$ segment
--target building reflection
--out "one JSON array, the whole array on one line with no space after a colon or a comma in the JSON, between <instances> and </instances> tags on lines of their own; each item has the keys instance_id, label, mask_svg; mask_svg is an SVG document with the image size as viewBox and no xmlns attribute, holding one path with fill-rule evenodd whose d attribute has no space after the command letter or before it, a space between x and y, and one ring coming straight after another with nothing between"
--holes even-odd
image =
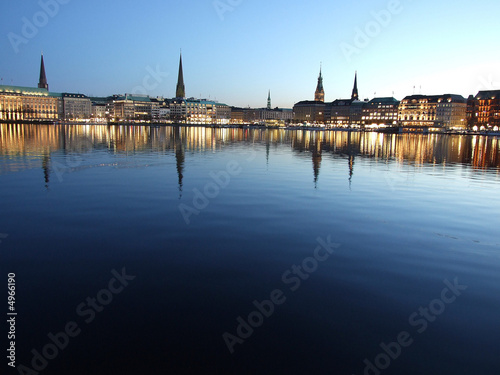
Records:
<instances>
[{"instance_id":1,"label":"building reflection","mask_svg":"<svg viewBox=\"0 0 500 375\"><path fill-rule=\"evenodd\" d=\"M42 163L42 167L44 175L45 188L47 189L49 188L50 176L50 155L46 154L44 155L43 156Z\"/></svg>"},{"instance_id":2,"label":"building reflection","mask_svg":"<svg viewBox=\"0 0 500 375\"><path fill-rule=\"evenodd\" d=\"M54 153L85 153L97 149L106 151L112 154L157 153L174 156L177 170L179 195L182 195L184 174L186 165L185 152L217 152L236 143L246 149L242 153L259 145L266 150L266 163L270 163L271 148L290 147L296 157L312 159L314 186L318 184L322 162L326 156L347 161L349 182L352 182L356 159L370 159L375 162L387 163L389 161L421 167L428 165L462 164L478 169L500 169L500 144L497 137L429 134L388 134L361 132L309 131L304 130L260 129L237 128L120 126L96 125L52 125L0 124L0 153L1 157L20 161L0 164L0 173L28 168L43 168L45 184L48 189L50 179L51 159Z\"/></svg>"},{"instance_id":3,"label":"building reflection","mask_svg":"<svg viewBox=\"0 0 500 375\"><path fill-rule=\"evenodd\" d=\"M318 141L316 141L312 156L313 169L314 177L314 183L316 189L320 172L321 165L322 155L321 143Z\"/></svg>"},{"instance_id":4,"label":"building reflection","mask_svg":"<svg viewBox=\"0 0 500 375\"><path fill-rule=\"evenodd\" d=\"M176 162L177 173L178 177L179 199L182 198L182 193L183 173L185 158L185 153L181 135L181 127L174 127L174 142Z\"/></svg>"}]
</instances>

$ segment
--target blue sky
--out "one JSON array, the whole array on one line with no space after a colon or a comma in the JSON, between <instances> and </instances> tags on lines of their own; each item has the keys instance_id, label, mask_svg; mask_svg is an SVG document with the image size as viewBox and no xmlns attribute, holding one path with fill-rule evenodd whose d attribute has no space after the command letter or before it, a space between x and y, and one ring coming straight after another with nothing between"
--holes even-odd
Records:
<instances>
[{"instance_id":1,"label":"blue sky","mask_svg":"<svg viewBox=\"0 0 500 375\"><path fill-rule=\"evenodd\" d=\"M497 0L463 1L408 0L339 2L325 1L304 2L247 0L122 1L68 0L25 0L2 2L0 16L0 76L2 83L35 87L38 81L40 53L43 49L50 90L58 92L79 92L89 95L110 95L115 93L138 92L169 97L175 96L179 54L182 47L186 95L214 99L231 105L259 107L266 105L267 93L270 88L274 106L292 107L295 102L313 98L320 65L322 61L326 102L350 96L355 70L359 76L359 91L362 98L393 95L399 99L414 92L426 94L456 93L466 96L482 89L500 88L500 58L498 17L500 6ZM35 29L26 28L26 19Z\"/></svg>"}]
</instances>

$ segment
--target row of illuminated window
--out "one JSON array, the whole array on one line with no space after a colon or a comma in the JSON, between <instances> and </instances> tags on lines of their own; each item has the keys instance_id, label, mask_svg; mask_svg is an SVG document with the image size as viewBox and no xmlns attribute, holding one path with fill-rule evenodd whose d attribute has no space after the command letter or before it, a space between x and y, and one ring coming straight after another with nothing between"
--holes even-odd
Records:
<instances>
[{"instance_id":1,"label":"row of illuminated window","mask_svg":"<svg viewBox=\"0 0 500 375\"><path fill-rule=\"evenodd\" d=\"M402 116L401 120L408 121L424 121L435 120L435 117L433 116Z\"/></svg>"},{"instance_id":2,"label":"row of illuminated window","mask_svg":"<svg viewBox=\"0 0 500 375\"><path fill-rule=\"evenodd\" d=\"M391 115L396 115L399 113L396 111L392 111L388 112L388 111L375 112L367 111L362 111L366 114L370 116Z\"/></svg>"},{"instance_id":3,"label":"row of illuminated window","mask_svg":"<svg viewBox=\"0 0 500 375\"><path fill-rule=\"evenodd\" d=\"M56 112L56 109L52 107L47 107L47 109L44 105L43 108L39 107L31 108L27 106L28 107L17 106L19 107L6 106L2 106L0 103L0 111L19 112L29 111L36 112L40 111L47 112Z\"/></svg>"},{"instance_id":4,"label":"row of illuminated window","mask_svg":"<svg viewBox=\"0 0 500 375\"><path fill-rule=\"evenodd\" d=\"M397 116L375 116L377 117L369 116L364 116L363 115L362 120L388 120L397 119Z\"/></svg>"}]
</instances>

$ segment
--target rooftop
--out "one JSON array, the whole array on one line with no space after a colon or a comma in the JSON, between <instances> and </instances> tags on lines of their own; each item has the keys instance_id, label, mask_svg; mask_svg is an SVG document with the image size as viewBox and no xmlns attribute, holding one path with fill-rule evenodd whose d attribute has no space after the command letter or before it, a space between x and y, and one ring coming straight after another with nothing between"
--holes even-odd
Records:
<instances>
[{"instance_id":1,"label":"rooftop","mask_svg":"<svg viewBox=\"0 0 500 375\"><path fill-rule=\"evenodd\" d=\"M487 99L491 99L500 98L500 90L487 90L483 91L479 91L475 98L481 100Z\"/></svg>"},{"instance_id":2,"label":"rooftop","mask_svg":"<svg viewBox=\"0 0 500 375\"><path fill-rule=\"evenodd\" d=\"M368 102L371 104L398 104L399 102L398 100L393 97L381 97L379 98L374 98L370 101Z\"/></svg>"},{"instance_id":3,"label":"rooftop","mask_svg":"<svg viewBox=\"0 0 500 375\"><path fill-rule=\"evenodd\" d=\"M49 94L48 90L44 88L24 87L20 86L0 85L0 93L6 93L19 94L30 95L49 96Z\"/></svg>"},{"instance_id":4,"label":"rooftop","mask_svg":"<svg viewBox=\"0 0 500 375\"><path fill-rule=\"evenodd\" d=\"M301 101L295 104L294 106L314 105L318 105L324 106L325 104L325 103L321 101L317 101L305 100L306 101Z\"/></svg>"}]
</instances>

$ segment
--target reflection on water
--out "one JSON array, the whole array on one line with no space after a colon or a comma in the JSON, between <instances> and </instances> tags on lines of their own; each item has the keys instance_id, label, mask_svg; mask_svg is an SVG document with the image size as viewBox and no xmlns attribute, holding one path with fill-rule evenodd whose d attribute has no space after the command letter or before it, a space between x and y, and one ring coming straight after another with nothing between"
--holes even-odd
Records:
<instances>
[{"instance_id":1,"label":"reflection on water","mask_svg":"<svg viewBox=\"0 0 500 375\"><path fill-rule=\"evenodd\" d=\"M19 310L24 314L16 344L19 363L30 365L33 349L40 350L48 341L47 334L64 328L65 322L77 320L83 332L51 362L49 374L105 374L189 374L364 374L365 357L372 361L381 351L380 343L393 342L401 330L410 330L415 341L383 374L498 374L498 348L500 299L500 246L498 238L500 199L497 192L500 185L498 139L493 137L429 135L386 135L374 133L159 127L0 125L0 233L8 233L8 241L2 241L0 273L19 273ZM253 301L264 301L276 287L285 290L287 299L231 356L221 334L237 332L237 316L247 317L254 309ZM74 312L77 305L109 284L109 270L124 268L137 279L88 325ZM457 279L469 288L420 335L408 321L411 314L440 296L444 281ZM301 288L292 294L282 278L283 272L310 259L317 240L329 236L342 246L303 281ZM241 167L242 173L215 185L211 172L223 173L230 160ZM187 224L179 207L200 208ZM206 194L203 206L195 191Z\"/></svg>"},{"instance_id":2,"label":"reflection on water","mask_svg":"<svg viewBox=\"0 0 500 375\"><path fill-rule=\"evenodd\" d=\"M218 150L230 144L239 142L264 143L268 146L267 153L270 145L289 145L298 152L308 151L312 152L315 170L320 165L322 153L367 157L383 161L390 159L413 164L440 164L453 163L468 164L476 168L498 168L500 164L500 145L498 137L431 134L405 134L401 135L357 132L268 130L231 128L175 127L157 127L82 125L65 126L61 125L23 125L1 124L0 129L0 156L38 156L60 150L71 152L80 152L89 151L95 148L103 148L115 153L136 153L144 150L185 152L190 151L204 152Z\"/></svg>"},{"instance_id":3,"label":"reflection on water","mask_svg":"<svg viewBox=\"0 0 500 375\"><path fill-rule=\"evenodd\" d=\"M350 185L354 174L356 158L366 158L378 163L394 162L414 166L460 164L478 170L500 170L500 143L498 137L431 134L383 134L377 133L297 130L291 131L275 129L271 130L231 128L122 126L92 125L45 125L1 124L0 129L0 156L5 157L0 165L0 173L11 172L28 168L43 168L45 184L48 188L51 172L65 171L93 167L80 165L77 160L71 165L59 165L51 162L51 154L56 153L63 153L68 155L89 153L98 150L117 155L130 155L144 153L171 153L175 155L179 189L179 196L182 197L185 152L215 152L236 143L257 144L265 144L267 163L271 147L291 147L295 156L303 158L311 158L315 186L317 186L323 158L328 155L346 158Z\"/></svg>"}]
</instances>

